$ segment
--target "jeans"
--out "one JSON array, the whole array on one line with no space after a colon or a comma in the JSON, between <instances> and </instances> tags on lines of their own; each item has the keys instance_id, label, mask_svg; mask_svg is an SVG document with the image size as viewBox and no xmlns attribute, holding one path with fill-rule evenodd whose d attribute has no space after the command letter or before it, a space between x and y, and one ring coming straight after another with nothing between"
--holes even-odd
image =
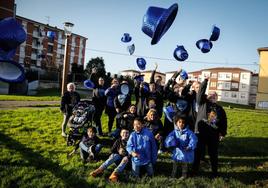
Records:
<instances>
[{"instance_id":1,"label":"jeans","mask_svg":"<svg viewBox=\"0 0 268 188\"><path fill-rule=\"evenodd\" d=\"M147 163L149 164L139 166L137 165L133 162L132 163L132 168L133 174L135 177L139 177L140 175L140 171L141 167L145 167L147 174L147 175L151 177L152 175L153 177L154 172L152 163Z\"/></svg>"},{"instance_id":2,"label":"jeans","mask_svg":"<svg viewBox=\"0 0 268 188\"><path fill-rule=\"evenodd\" d=\"M83 160L85 160L90 156L88 155L93 155L94 158L101 150L102 149L102 145L100 144L95 145L95 149L93 146L94 150L93 148L92 151L89 151L89 148L91 147L88 147L82 142L81 141L79 145L80 149L80 155Z\"/></svg>"},{"instance_id":3,"label":"jeans","mask_svg":"<svg viewBox=\"0 0 268 188\"><path fill-rule=\"evenodd\" d=\"M65 114L64 114L62 126L62 133L65 133L66 129L66 128L68 121L69 120L71 115Z\"/></svg>"},{"instance_id":4,"label":"jeans","mask_svg":"<svg viewBox=\"0 0 268 188\"><path fill-rule=\"evenodd\" d=\"M111 134L111 136L115 138L119 138L121 130L120 128L116 128Z\"/></svg>"},{"instance_id":5,"label":"jeans","mask_svg":"<svg viewBox=\"0 0 268 188\"><path fill-rule=\"evenodd\" d=\"M107 169L110 165L114 163L118 164L118 166L116 167L114 171L118 173L121 173L124 169L128 162L128 160L127 161L126 163L123 159L129 159L126 157L128 156L122 157L121 155L117 154L111 154L107 160L100 166L100 168L105 169Z\"/></svg>"}]
</instances>

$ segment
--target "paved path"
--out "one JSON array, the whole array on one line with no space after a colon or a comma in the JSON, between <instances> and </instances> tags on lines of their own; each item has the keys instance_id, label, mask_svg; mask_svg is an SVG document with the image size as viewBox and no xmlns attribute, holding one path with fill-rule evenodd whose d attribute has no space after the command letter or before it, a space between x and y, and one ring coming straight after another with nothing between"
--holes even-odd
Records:
<instances>
[{"instance_id":1,"label":"paved path","mask_svg":"<svg viewBox=\"0 0 268 188\"><path fill-rule=\"evenodd\" d=\"M0 109L2 108L7 109L11 109L21 107L33 107L41 105L41 106L48 105L59 105L60 103L60 101L0 101Z\"/></svg>"}]
</instances>

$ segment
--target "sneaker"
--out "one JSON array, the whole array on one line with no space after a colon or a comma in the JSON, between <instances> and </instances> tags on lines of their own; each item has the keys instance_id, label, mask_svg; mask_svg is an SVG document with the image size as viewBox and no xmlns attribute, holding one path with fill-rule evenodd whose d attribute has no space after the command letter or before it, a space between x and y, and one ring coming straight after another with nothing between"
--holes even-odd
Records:
<instances>
[{"instance_id":1,"label":"sneaker","mask_svg":"<svg viewBox=\"0 0 268 188\"><path fill-rule=\"evenodd\" d=\"M67 134L64 132L62 132L61 135L63 137L67 137Z\"/></svg>"},{"instance_id":2,"label":"sneaker","mask_svg":"<svg viewBox=\"0 0 268 188\"><path fill-rule=\"evenodd\" d=\"M114 183L118 181L118 176L116 172L114 172L110 175L109 180Z\"/></svg>"},{"instance_id":3,"label":"sneaker","mask_svg":"<svg viewBox=\"0 0 268 188\"><path fill-rule=\"evenodd\" d=\"M158 153L159 155L163 153L163 151L162 150L158 150Z\"/></svg>"},{"instance_id":4,"label":"sneaker","mask_svg":"<svg viewBox=\"0 0 268 188\"><path fill-rule=\"evenodd\" d=\"M90 176L95 177L96 177L101 174L102 174L104 170L100 168L97 169L90 173Z\"/></svg>"}]
</instances>

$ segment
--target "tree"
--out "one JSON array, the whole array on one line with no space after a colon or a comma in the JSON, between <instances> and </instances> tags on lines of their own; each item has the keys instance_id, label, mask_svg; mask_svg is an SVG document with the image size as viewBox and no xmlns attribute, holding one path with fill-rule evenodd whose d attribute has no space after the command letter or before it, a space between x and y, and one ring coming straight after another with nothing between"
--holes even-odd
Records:
<instances>
[{"instance_id":1,"label":"tree","mask_svg":"<svg viewBox=\"0 0 268 188\"><path fill-rule=\"evenodd\" d=\"M106 72L105 68L104 59L101 57L96 57L98 58L94 58L90 59L86 66L85 71L86 74L88 78L89 78L92 73L92 70L95 69L96 71L96 76L99 77L105 77Z\"/></svg>"}]
</instances>

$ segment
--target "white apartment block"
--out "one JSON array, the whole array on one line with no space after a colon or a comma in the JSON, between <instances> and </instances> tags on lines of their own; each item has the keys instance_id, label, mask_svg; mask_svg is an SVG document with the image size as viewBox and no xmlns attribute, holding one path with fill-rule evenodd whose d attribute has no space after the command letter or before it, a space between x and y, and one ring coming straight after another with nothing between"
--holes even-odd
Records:
<instances>
[{"instance_id":1,"label":"white apartment block","mask_svg":"<svg viewBox=\"0 0 268 188\"><path fill-rule=\"evenodd\" d=\"M256 96L258 81L258 75L251 72L251 71L239 68L219 67L218 68L204 69L199 71L193 72L188 72L189 80L194 80L203 81L206 75L210 78L209 81L207 91L216 91L219 96L219 101L222 101L232 103L247 105L255 105L256 100Z\"/></svg>"}]
</instances>

